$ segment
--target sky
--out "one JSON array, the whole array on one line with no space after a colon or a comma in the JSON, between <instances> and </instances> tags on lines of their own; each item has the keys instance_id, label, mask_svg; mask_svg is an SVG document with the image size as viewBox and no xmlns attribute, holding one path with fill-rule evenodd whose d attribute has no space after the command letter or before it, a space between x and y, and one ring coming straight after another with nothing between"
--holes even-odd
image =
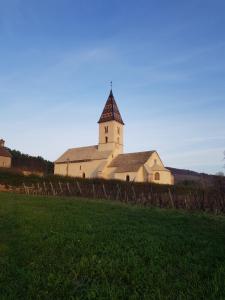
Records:
<instances>
[{"instance_id":1,"label":"sky","mask_svg":"<svg viewBox=\"0 0 225 300\"><path fill-rule=\"evenodd\" d=\"M113 92L125 124L125 152L157 150L166 166L189 169L213 174L224 170L223 153L225 149L225 0L138 0L4 0L0 0L0 137L6 139L6 146L33 155L38 155L50 160L54 161L68 148L98 144L98 121L109 93L111 80L113 83Z\"/></svg>"}]
</instances>

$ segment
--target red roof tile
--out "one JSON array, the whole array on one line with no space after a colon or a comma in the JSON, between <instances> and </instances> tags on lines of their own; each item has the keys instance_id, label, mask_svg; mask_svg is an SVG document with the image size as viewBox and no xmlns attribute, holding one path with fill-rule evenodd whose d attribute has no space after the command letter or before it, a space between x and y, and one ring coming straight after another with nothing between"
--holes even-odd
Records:
<instances>
[{"instance_id":1,"label":"red roof tile","mask_svg":"<svg viewBox=\"0 0 225 300\"><path fill-rule=\"evenodd\" d=\"M108 98L98 123L101 123L110 121L114 120L124 125L124 123L123 121L117 105L113 95L112 90L111 90Z\"/></svg>"},{"instance_id":2,"label":"red roof tile","mask_svg":"<svg viewBox=\"0 0 225 300\"><path fill-rule=\"evenodd\" d=\"M0 156L5 157L12 157L12 156L8 150L4 147L0 147Z\"/></svg>"}]
</instances>

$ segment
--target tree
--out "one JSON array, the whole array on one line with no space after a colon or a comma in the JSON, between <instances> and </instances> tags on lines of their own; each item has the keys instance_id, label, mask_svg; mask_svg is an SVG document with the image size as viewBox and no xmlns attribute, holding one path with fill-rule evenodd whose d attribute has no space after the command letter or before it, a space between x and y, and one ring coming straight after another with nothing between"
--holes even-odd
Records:
<instances>
[{"instance_id":1,"label":"tree","mask_svg":"<svg viewBox=\"0 0 225 300\"><path fill-rule=\"evenodd\" d=\"M21 153L20 151L14 150L9 150L12 156L12 166L13 168L32 172L41 172L45 174L53 174L54 172L54 165L51 161L46 160L39 156L36 157Z\"/></svg>"}]
</instances>

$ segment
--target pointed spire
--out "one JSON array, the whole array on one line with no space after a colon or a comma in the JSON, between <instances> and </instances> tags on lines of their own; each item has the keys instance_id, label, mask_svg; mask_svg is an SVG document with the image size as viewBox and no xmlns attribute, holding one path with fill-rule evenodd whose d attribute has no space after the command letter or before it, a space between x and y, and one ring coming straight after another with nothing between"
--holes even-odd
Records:
<instances>
[{"instance_id":1,"label":"pointed spire","mask_svg":"<svg viewBox=\"0 0 225 300\"><path fill-rule=\"evenodd\" d=\"M110 121L114 120L124 125L124 123L121 116L117 105L113 95L112 88L111 88L109 96L107 100L104 108L100 118L98 122L99 123L107 122Z\"/></svg>"}]
</instances>

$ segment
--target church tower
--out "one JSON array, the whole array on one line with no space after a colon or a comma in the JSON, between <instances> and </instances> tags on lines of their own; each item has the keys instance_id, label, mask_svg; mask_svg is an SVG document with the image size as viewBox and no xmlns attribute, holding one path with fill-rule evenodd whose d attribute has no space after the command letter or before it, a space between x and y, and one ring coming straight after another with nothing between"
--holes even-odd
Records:
<instances>
[{"instance_id":1,"label":"church tower","mask_svg":"<svg viewBox=\"0 0 225 300\"><path fill-rule=\"evenodd\" d=\"M99 124L99 141L98 150L101 151L114 151L118 154L122 154L123 152L123 131L124 123L121 116L115 100L111 88L110 93L100 118L98 122Z\"/></svg>"}]
</instances>

